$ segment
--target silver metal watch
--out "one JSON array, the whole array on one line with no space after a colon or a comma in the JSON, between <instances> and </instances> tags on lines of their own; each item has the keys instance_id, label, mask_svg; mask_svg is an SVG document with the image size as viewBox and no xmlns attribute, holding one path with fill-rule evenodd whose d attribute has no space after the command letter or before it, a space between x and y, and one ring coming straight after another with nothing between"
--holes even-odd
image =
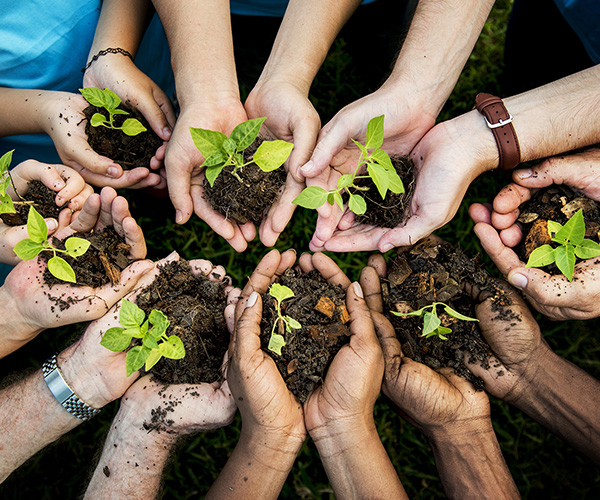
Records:
<instances>
[{"instance_id":1,"label":"silver metal watch","mask_svg":"<svg viewBox=\"0 0 600 500\"><path fill-rule=\"evenodd\" d=\"M57 354L54 355L42 364L42 370L44 379L48 387L56 399L67 411L81 420L86 421L92 418L99 413L101 409L92 408L79 398L73 391L65 381L57 364Z\"/></svg>"}]
</instances>

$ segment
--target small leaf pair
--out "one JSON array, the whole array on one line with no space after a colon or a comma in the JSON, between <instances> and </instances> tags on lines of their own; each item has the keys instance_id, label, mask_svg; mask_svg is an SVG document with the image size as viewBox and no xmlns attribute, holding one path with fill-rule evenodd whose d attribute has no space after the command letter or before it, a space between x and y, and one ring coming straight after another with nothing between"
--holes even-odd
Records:
<instances>
[{"instance_id":1,"label":"small leaf pair","mask_svg":"<svg viewBox=\"0 0 600 500\"><path fill-rule=\"evenodd\" d=\"M276 327L282 322L287 333L292 333L292 330L301 328L302 326L298 321L291 317L286 315L283 315L281 311L281 305L284 300L294 297L294 292L288 287L277 283L273 283L270 288L269 293L276 301L276 311L278 316L273 325L269 342L268 349L280 355L281 355L281 350L286 344L285 340L283 335L275 333Z\"/></svg>"},{"instance_id":2,"label":"small leaf pair","mask_svg":"<svg viewBox=\"0 0 600 500\"><path fill-rule=\"evenodd\" d=\"M450 316L463 321L473 321L478 322L478 319L469 317L464 315L442 302L435 302L418 310L407 313L391 312L397 316L410 316L423 317L423 325L422 336L428 338L433 336L437 336L443 340L447 340L446 334L451 333L452 329L441 325L441 321L437 313L437 306L443 306L446 313Z\"/></svg>"},{"instance_id":3,"label":"small leaf pair","mask_svg":"<svg viewBox=\"0 0 600 500\"><path fill-rule=\"evenodd\" d=\"M13 201L7 191L11 183L9 168L14 150L11 150L3 155L0 159L0 214L7 213L15 213L16 211Z\"/></svg>"},{"instance_id":4,"label":"small leaf pair","mask_svg":"<svg viewBox=\"0 0 600 500\"><path fill-rule=\"evenodd\" d=\"M111 90L106 88L103 90L93 87L89 88L79 89L84 98L92 105L106 110L109 115L108 119L101 113L95 113L90 120L90 124L94 127L105 126L103 127L119 130L129 136L135 136L147 130L140 121L134 118L126 118L121 126L117 126L114 122L115 115L130 115L127 111L117 108L121 103L121 99Z\"/></svg>"}]
</instances>

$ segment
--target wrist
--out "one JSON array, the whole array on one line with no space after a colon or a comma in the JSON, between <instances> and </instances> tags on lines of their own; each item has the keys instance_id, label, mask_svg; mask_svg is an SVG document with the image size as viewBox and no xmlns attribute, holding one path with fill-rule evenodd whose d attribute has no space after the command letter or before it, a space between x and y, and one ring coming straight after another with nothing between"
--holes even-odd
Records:
<instances>
[{"instance_id":1,"label":"wrist","mask_svg":"<svg viewBox=\"0 0 600 500\"><path fill-rule=\"evenodd\" d=\"M459 448L463 447L468 448L472 442L479 441L483 442L492 438L495 439L495 435L490 416L486 415L462 421L457 421L450 424L430 427L422 430L429 441L439 446L452 445Z\"/></svg>"},{"instance_id":2,"label":"wrist","mask_svg":"<svg viewBox=\"0 0 600 500\"><path fill-rule=\"evenodd\" d=\"M372 415L367 418L351 419L336 419L326 424L312 428L309 433L323 458L327 458L345 453L350 450L361 449L373 442L379 442L379 438Z\"/></svg>"},{"instance_id":3,"label":"wrist","mask_svg":"<svg viewBox=\"0 0 600 500\"><path fill-rule=\"evenodd\" d=\"M0 302L2 311L2 317L6 319L3 328L3 342L17 345L17 348L36 337L45 328L39 325L25 317L19 309L19 301L15 300L13 295L9 289L5 285L0 288Z\"/></svg>"},{"instance_id":4,"label":"wrist","mask_svg":"<svg viewBox=\"0 0 600 500\"><path fill-rule=\"evenodd\" d=\"M242 422L242 429L240 441L244 440L257 456L261 457L265 461L265 465L276 463L271 461L273 458L278 457L284 460L293 456L292 463L300 449L306 437L306 431L303 429L287 430L268 428L264 428L257 426L246 427Z\"/></svg>"}]
</instances>

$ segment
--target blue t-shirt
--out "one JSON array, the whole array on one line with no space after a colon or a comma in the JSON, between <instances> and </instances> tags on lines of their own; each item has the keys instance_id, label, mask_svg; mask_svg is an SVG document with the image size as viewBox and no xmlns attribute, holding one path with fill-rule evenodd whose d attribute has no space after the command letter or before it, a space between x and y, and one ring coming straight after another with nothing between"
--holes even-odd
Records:
<instances>
[{"instance_id":1,"label":"blue t-shirt","mask_svg":"<svg viewBox=\"0 0 600 500\"><path fill-rule=\"evenodd\" d=\"M82 74L93 39L100 14L101 0L62 0L55 2L44 0L0 0L0 11L3 17L0 26L0 87L53 90L77 93L82 84ZM158 17L154 16L136 56L136 64L172 98L174 90L174 84L167 41ZM49 163L61 163L49 135L42 134L0 137L0 155L11 149L15 149L12 166L30 158Z\"/></svg>"},{"instance_id":2,"label":"blue t-shirt","mask_svg":"<svg viewBox=\"0 0 600 500\"><path fill-rule=\"evenodd\" d=\"M600 63L600 0L554 0L557 6L565 19L581 40L589 56L595 64Z\"/></svg>"},{"instance_id":3,"label":"blue t-shirt","mask_svg":"<svg viewBox=\"0 0 600 500\"><path fill-rule=\"evenodd\" d=\"M259 16L278 17L283 17L288 4L290 0L230 0L230 7L231 13L241 15ZM371 3L376 0L363 0L361 5Z\"/></svg>"}]
</instances>

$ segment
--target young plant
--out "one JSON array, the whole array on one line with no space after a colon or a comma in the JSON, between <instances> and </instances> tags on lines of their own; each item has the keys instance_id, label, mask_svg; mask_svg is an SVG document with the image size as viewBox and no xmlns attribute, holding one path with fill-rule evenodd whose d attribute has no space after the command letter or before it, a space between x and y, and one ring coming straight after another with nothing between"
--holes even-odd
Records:
<instances>
[{"instance_id":1,"label":"young plant","mask_svg":"<svg viewBox=\"0 0 600 500\"><path fill-rule=\"evenodd\" d=\"M545 244L535 249L530 255L526 267L542 267L554 263L570 282L573 276L576 258L583 259L589 259L600 255L600 245L593 241L585 238L585 225L582 208L580 209L563 225L557 222L549 220L547 226L551 240L560 246L554 248L549 244Z\"/></svg>"},{"instance_id":2,"label":"young plant","mask_svg":"<svg viewBox=\"0 0 600 500\"><path fill-rule=\"evenodd\" d=\"M130 115L127 111L117 108L121 103L121 99L110 89L101 90L97 88L91 87L89 88L79 89L84 98L92 105L106 110L108 114L108 118L101 113L96 113L91 117L90 124L94 127L103 126L110 129L121 130L128 136L135 136L147 130L140 121L134 118L128 118L123 122L122 126L117 126L114 122L115 115Z\"/></svg>"},{"instance_id":3,"label":"young plant","mask_svg":"<svg viewBox=\"0 0 600 500\"><path fill-rule=\"evenodd\" d=\"M15 254L21 259L25 261L30 260L38 256L42 251L49 251L53 252L53 256L48 261L48 269L52 275L61 280L73 283L77 282L75 273L71 266L61 257L56 254L59 253L67 254L74 258L76 258L86 253L90 245L90 241L82 238L74 237L70 237L64 242L65 246L65 250L58 249L51 245L48 239L48 231L46 223L44 219L32 205L29 210L27 222L27 230L29 238L24 239L20 241L15 245L14 250Z\"/></svg>"},{"instance_id":4,"label":"young plant","mask_svg":"<svg viewBox=\"0 0 600 500\"><path fill-rule=\"evenodd\" d=\"M281 303L285 300L294 296L294 292L286 286L277 283L273 283L270 288L269 293L276 301L276 306L277 318L273 325L269 342L268 349L280 355L282 347L286 345L283 335L275 333L276 328L281 325L284 325L286 332L291 333L293 329L300 329L302 325L296 320L287 315L283 315L281 311Z\"/></svg>"},{"instance_id":5,"label":"young plant","mask_svg":"<svg viewBox=\"0 0 600 500\"><path fill-rule=\"evenodd\" d=\"M152 310L145 321L145 313L135 304L127 300L123 300L119 316L119 321L122 327L114 327L107 330L101 340L100 344L113 352L122 352L128 348L133 338L142 339L142 345L136 345L127 351L126 362L126 373L127 377L144 366L147 372L163 357L171 359L182 359L185 355L185 348L181 339L175 335L167 336L166 331L171 322L166 317L160 310Z\"/></svg>"},{"instance_id":6,"label":"young plant","mask_svg":"<svg viewBox=\"0 0 600 500\"><path fill-rule=\"evenodd\" d=\"M382 199L384 199L388 191L397 194L404 193L404 187L401 179L395 169L388 154L380 148L384 139L384 114L370 120L368 124L366 140L364 145L352 139L355 145L360 149L361 153L357 167L352 174L344 174L337 180L337 188L329 191L317 186L310 186L306 188L292 202L298 205L310 209L315 209L327 202L332 206L335 202L343 211L343 200L342 195L344 191L349 195L348 208L357 215L365 214L367 207L365 199L357 191L368 191L369 187L355 185L357 179L370 178L377 188ZM357 175L365 164L367 175Z\"/></svg>"},{"instance_id":7,"label":"young plant","mask_svg":"<svg viewBox=\"0 0 600 500\"><path fill-rule=\"evenodd\" d=\"M9 170L9 168L14 150L11 150L3 155L0 159L0 214L5 213L15 213L16 211L13 201L7 191L12 182Z\"/></svg>"},{"instance_id":8,"label":"young plant","mask_svg":"<svg viewBox=\"0 0 600 500\"><path fill-rule=\"evenodd\" d=\"M437 314L437 306L443 306L446 313L454 318L465 321L479 321L478 319L469 317L462 314L452 308L443 302L435 302L418 310L407 313L401 313L392 311L393 314L399 316L412 316L423 317L423 329L422 336L428 338L436 335L443 340L447 340L446 334L451 333L452 329L447 327L441 326L441 321Z\"/></svg>"},{"instance_id":9,"label":"young plant","mask_svg":"<svg viewBox=\"0 0 600 500\"><path fill-rule=\"evenodd\" d=\"M263 172L271 172L280 167L288 158L293 148L293 144L282 140L263 141L255 152L252 158L244 162L243 153L257 138L262 124L267 118L263 117L246 121L236 126L229 137L218 131L190 127L192 138L196 146L205 159L201 167L206 167L205 176L212 188L215 180L226 166L234 166L231 174L243 183L237 171L254 162Z\"/></svg>"}]
</instances>

